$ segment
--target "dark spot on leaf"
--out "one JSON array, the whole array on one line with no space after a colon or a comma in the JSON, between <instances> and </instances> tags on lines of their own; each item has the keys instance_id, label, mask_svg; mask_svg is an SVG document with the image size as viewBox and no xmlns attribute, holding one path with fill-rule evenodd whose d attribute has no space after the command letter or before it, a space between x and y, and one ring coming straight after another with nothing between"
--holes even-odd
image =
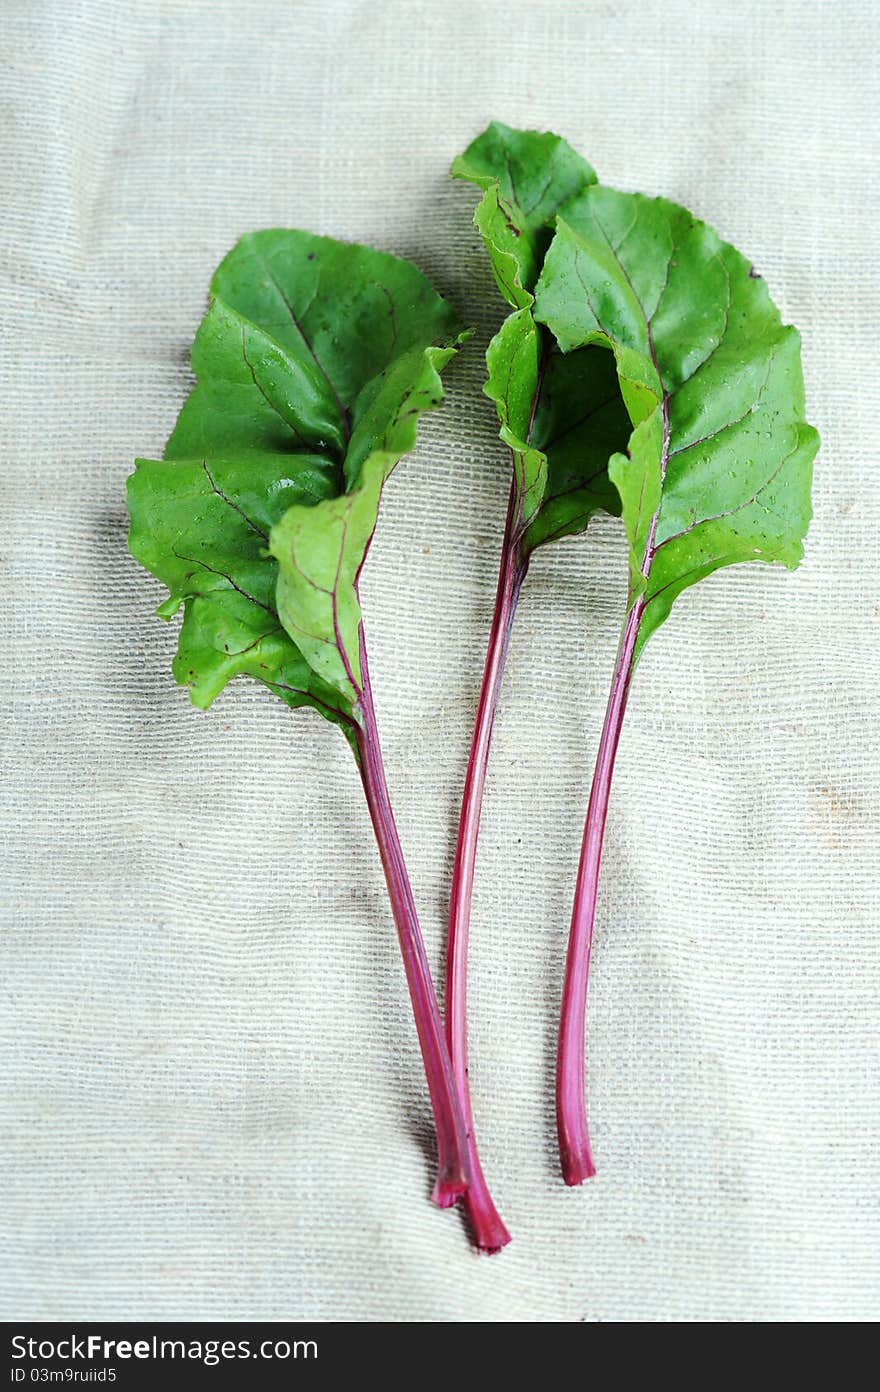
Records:
<instances>
[{"instance_id":1,"label":"dark spot on leaf","mask_svg":"<svg viewBox=\"0 0 880 1392\"><path fill-rule=\"evenodd\" d=\"M749 278L756 279L762 278L759 272L758 273L756 269L753 264L752 266L750 266L748 274Z\"/></svg>"},{"instance_id":2,"label":"dark spot on leaf","mask_svg":"<svg viewBox=\"0 0 880 1392\"><path fill-rule=\"evenodd\" d=\"M307 260L309 261L313 261L315 257L315 253L312 252L307 255Z\"/></svg>"}]
</instances>

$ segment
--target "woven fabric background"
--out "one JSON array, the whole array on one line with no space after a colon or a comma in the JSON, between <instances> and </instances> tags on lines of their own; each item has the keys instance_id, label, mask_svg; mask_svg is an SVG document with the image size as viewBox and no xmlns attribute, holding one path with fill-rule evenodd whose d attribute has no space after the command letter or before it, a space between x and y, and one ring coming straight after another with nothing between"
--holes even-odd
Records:
<instances>
[{"instance_id":1,"label":"woven fabric background","mask_svg":"<svg viewBox=\"0 0 880 1392\"><path fill-rule=\"evenodd\" d=\"M877 6L869 1L446 0L126 0L2 0L2 603L4 1099L2 1312L8 1317L310 1317L364 1321L667 1321L866 1320L880 1315L878 1022L880 824L877 388ZM434 962L440 970L456 817L493 593L509 470L482 384L482 350L503 314L471 222L474 193L446 177L450 160L493 117L563 132L611 183L681 200L752 257L803 340L810 417L823 434L807 560L797 575L758 565L727 570L686 595L640 665L623 740L607 837L590 1013L588 1074L598 1178L566 1192L555 1169L551 1060L581 826L625 591L624 541L611 520L537 558L516 625L484 816L472 945L472 1080L484 1161L515 1241L500 1258L475 1257L457 1217L430 1207L430 1131L425 1089L383 882L352 758L338 731L242 682L200 715L169 675L176 632L151 616L162 591L127 557L123 485L134 455L159 452L189 386L188 351L215 263L245 229L297 225L412 256L479 332L447 377L448 399L390 485L364 588L376 694L396 812Z\"/></svg>"}]
</instances>

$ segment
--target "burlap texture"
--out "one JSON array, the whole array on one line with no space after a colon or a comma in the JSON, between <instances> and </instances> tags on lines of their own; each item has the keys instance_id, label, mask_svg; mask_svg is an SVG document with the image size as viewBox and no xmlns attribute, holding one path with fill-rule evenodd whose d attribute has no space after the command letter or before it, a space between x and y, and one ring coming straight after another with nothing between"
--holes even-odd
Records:
<instances>
[{"instance_id":1,"label":"burlap texture","mask_svg":"<svg viewBox=\"0 0 880 1392\"><path fill-rule=\"evenodd\" d=\"M7 1316L552 1321L875 1319L878 1309L878 598L877 6L870 2L501 3L8 0L2 6L2 397L4 836L4 1312ZM582 821L624 596L625 558L620 528L610 521L539 556L522 599L497 732L478 871L473 944L472 1079L484 1160L515 1241L501 1258L474 1257L456 1216L431 1209L428 1104L384 887L352 758L338 731L242 682L200 715L169 676L175 633L150 615L162 592L126 555L123 484L135 454L159 452L190 383L187 356L214 264L245 229L292 224L410 255L479 331L447 377L449 398L389 487L364 594L379 715L397 815L434 963L440 968L455 822L494 588L508 467L482 387L482 348L503 314L471 222L474 192L447 179L449 160L492 118L563 131L610 183L681 200L754 259L786 316L802 329L810 416L823 434L807 560L796 576L758 565L727 570L685 596L640 666L622 745L606 846L589 1028L589 1089L599 1176L579 1192L563 1189L553 1159L552 1059L565 941Z\"/></svg>"}]
</instances>

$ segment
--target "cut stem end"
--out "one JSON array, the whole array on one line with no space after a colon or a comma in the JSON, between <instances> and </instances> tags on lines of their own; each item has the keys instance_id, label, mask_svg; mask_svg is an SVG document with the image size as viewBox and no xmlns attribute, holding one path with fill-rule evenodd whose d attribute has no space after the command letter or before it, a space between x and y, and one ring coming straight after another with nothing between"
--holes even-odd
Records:
<instances>
[{"instance_id":1,"label":"cut stem end","mask_svg":"<svg viewBox=\"0 0 880 1392\"><path fill-rule=\"evenodd\" d=\"M570 1187L577 1186L596 1175L596 1169L591 1155L589 1151L585 1153L561 1155L561 1162L562 1176L565 1184Z\"/></svg>"},{"instance_id":2,"label":"cut stem end","mask_svg":"<svg viewBox=\"0 0 880 1392\"><path fill-rule=\"evenodd\" d=\"M442 1209L452 1208L468 1191L467 1181L463 1177L449 1178L438 1176L431 1196L433 1204Z\"/></svg>"},{"instance_id":3,"label":"cut stem end","mask_svg":"<svg viewBox=\"0 0 880 1392\"><path fill-rule=\"evenodd\" d=\"M471 1183L463 1199L463 1204L474 1243L479 1250L488 1254L497 1253L510 1242L511 1237L495 1205L482 1171L478 1157L471 1137Z\"/></svg>"}]
</instances>

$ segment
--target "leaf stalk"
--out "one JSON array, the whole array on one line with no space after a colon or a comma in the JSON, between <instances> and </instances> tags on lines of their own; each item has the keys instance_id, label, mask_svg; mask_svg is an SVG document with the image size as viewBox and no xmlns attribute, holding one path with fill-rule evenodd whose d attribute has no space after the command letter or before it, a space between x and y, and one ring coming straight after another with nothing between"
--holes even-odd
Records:
<instances>
[{"instance_id":1,"label":"leaf stalk","mask_svg":"<svg viewBox=\"0 0 880 1392\"><path fill-rule=\"evenodd\" d=\"M361 686L357 707L359 718L354 734L356 757L380 855L398 935L434 1117L437 1143L438 1172L432 1199L439 1207L450 1207L467 1190L470 1174L467 1133L458 1096L427 956L388 791L377 726L362 628L360 635Z\"/></svg>"},{"instance_id":2,"label":"leaf stalk","mask_svg":"<svg viewBox=\"0 0 880 1392\"><path fill-rule=\"evenodd\" d=\"M643 594L629 607L617 656L597 757L583 836L568 944L557 1052L556 1103L559 1152L564 1183L575 1186L595 1174L587 1120L585 1088L585 1027L590 963L602 850L614 765L623 724L633 669L633 660L645 602Z\"/></svg>"},{"instance_id":3,"label":"leaf stalk","mask_svg":"<svg viewBox=\"0 0 880 1392\"><path fill-rule=\"evenodd\" d=\"M522 555L517 526L517 491L515 481L511 486L493 616L463 794L453 874L447 952L446 1001L446 1034L456 1086L466 1123L471 1184L463 1203L478 1246L485 1251L498 1251L511 1239L493 1201L477 1155L469 1080L467 1044L467 978L469 933L476 857L482 806L493 728L519 594L529 565Z\"/></svg>"}]
</instances>

